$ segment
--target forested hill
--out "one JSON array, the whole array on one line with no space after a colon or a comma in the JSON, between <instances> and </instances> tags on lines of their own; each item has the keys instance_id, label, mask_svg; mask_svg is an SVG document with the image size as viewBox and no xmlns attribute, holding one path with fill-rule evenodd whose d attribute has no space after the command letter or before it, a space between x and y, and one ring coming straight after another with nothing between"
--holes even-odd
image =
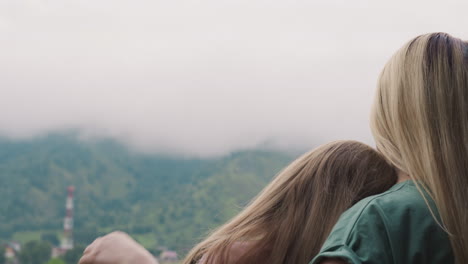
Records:
<instances>
[{"instance_id":1,"label":"forested hill","mask_svg":"<svg viewBox=\"0 0 468 264\"><path fill-rule=\"evenodd\" d=\"M0 140L0 240L12 239L23 240L36 238L46 234L60 234L65 208L66 187L73 184L76 188L75 197L75 240L79 243L87 243L99 234L117 229L129 232L147 247L152 248L164 246L180 250L188 248L211 228L223 222L234 214L251 198L285 165L294 157L287 154L267 151L245 151L234 153L224 157L213 159L194 159L167 157L159 155L134 154L114 141L82 142L69 135L52 135L33 140L19 141Z\"/></svg>"}]
</instances>

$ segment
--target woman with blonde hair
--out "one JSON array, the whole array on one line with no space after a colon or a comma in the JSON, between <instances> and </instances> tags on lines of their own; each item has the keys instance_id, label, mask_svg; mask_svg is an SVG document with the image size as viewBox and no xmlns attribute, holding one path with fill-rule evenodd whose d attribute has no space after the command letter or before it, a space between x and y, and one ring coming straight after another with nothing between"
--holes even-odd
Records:
<instances>
[{"instance_id":1,"label":"woman with blonde hair","mask_svg":"<svg viewBox=\"0 0 468 264\"><path fill-rule=\"evenodd\" d=\"M306 264L317 254L333 226L344 211L363 198L386 191L397 182L396 170L377 152L367 145L353 141L337 141L319 147L297 159L276 176L274 180L240 213L227 223L216 230L190 252L183 263L188 264L223 264L246 263L257 264L261 263L276 264L289 263ZM132 263L155 263L146 252L126 235L121 233L115 233L96 240L86 250L79 264Z\"/></svg>"},{"instance_id":2,"label":"woman with blonde hair","mask_svg":"<svg viewBox=\"0 0 468 264\"><path fill-rule=\"evenodd\" d=\"M312 262L325 264L338 263L396 263L400 264L413 263L451 263L464 264L468 263L468 43L444 33L433 33L417 37L405 45L392 57L383 70L379 82L371 118L371 126L378 149L399 171L399 183L386 193L363 200L344 213L325 243L320 253Z\"/></svg>"}]
</instances>

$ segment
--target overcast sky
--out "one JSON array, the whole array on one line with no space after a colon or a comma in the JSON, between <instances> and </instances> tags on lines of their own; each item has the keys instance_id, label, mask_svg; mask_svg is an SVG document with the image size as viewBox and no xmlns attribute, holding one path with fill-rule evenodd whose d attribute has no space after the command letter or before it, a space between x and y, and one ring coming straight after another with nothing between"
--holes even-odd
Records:
<instances>
[{"instance_id":1,"label":"overcast sky","mask_svg":"<svg viewBox=\"0 0 468 264\"><path fill-rule=\"evenodd\" d=\"M354 139L373 144L368 124L369 112L378 75L387 59L405 42L422 33L443 31L468 40L468 1L419 1L397 0L390 1L274 0L194 0L190 1L174 0L0 0L0 135L21 139L64 130L77 130L85 137L112 137L141 150L206 156L223 154L233 150L263 146L303 149L335 139Z\"/></svg>"}]
</instances>

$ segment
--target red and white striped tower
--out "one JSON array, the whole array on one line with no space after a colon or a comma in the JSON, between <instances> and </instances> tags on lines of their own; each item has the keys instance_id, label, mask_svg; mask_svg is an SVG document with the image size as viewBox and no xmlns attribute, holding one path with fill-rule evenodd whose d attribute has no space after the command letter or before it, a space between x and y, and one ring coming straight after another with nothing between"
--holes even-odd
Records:
<instances>
[{"instance_id":1,"label":"red and white striped tower","mask_svg":"<svg viewBox=\"0 0 468 264\"><path fill-rule=\"evenodd\" d=\"M75 189L74 186L70 186L67 188L68 194L66 201L66 215L64 219L64 231L63 238L61 246L61 249L65 251L73 248L73 232L72 234L73 228L73 194Z\"/></svg>"}]
</instances>

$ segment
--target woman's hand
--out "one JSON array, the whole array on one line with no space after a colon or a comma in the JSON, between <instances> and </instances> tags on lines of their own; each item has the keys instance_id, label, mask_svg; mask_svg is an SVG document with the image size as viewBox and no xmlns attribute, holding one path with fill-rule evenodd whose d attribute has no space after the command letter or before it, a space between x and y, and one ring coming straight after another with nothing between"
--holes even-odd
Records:
<instances>
[{"instance_id":1,"label":"woman's hand","mask_svg":"<svg viewBox=\"0 0 468 264\"><path fill-rule=\"evenodd\" d=\"M84 252L78 264L158 264L157 260L143 247L125 233L116 231L103 237L98 238L84 250Z\"/></svg>"}]
</instances>

